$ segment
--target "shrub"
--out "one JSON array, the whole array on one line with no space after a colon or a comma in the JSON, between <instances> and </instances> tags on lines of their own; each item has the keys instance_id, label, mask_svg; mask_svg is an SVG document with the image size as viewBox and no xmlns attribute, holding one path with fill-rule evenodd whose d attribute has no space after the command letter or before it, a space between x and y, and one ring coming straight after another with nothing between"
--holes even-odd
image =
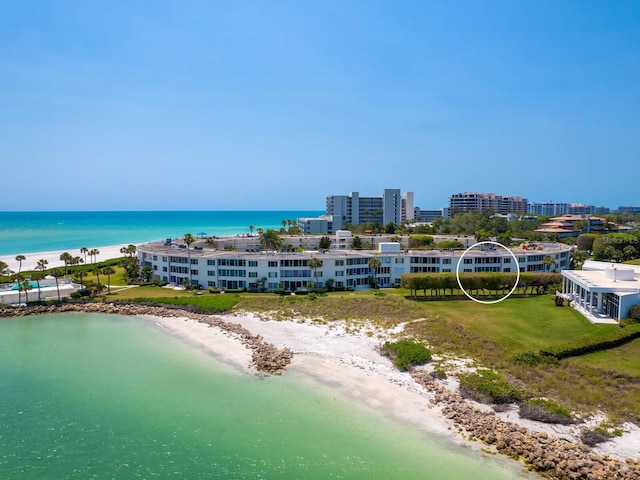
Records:
<instances>
[{"instance_id":1,"label":"shrub","mask_svg":"<svg viewBox=\"0 0 640 480\"><path fill-rule=\"evenodd\" d=\"M530 351L527 351L514 355L513 360L517 364L533 366L538 364L540 361L539 357L535 353Z\"/></svg>"},{"instance_id":2,"label":"shrub","mask_svg":"<svg viewBox=\"0 0 640 480\"><path fill-rule=\"evenodd\" d=\"M211 287L209 288L208 289L209 293L214 294L218 294L222 291L218 288Z\"/></svg>"},{"instance_id":3,"label":"shrub","mask_svg":"<svg viewBox=\"0 0 640 480\"><path fill-rule=\"evenodd\" d=\"M636 321L636 322L640 322L640 304L636 304L638 305L634 305L629 309L628 316L630 319Z\"/></svg>"},{"instance_id":4,"label":"shrub","mask_svg":"<svg viewBox=\"0 0 640 480\"><path fill-rule=\"evenodd\" d=\"M417 365L423 365L431 360L431 352L423 345L410 340L403 340L396 342L385 342L383 349L383 354L392 359L392 360L397 368L403 371Z\"/></svg>"},{"instance_id":5,"label":"shrub","mask_svg":"<svg viewBox=\"0 0 640 480\"><path fill-rule=\"evenodd\" d=\"M472 374L466 375L460 377L460 391L463 396L484 403L510 403L521 400L522 392L514 386L498 377L496 373L490 370L481 369Z\"/></svg>"},{"instance_id":6,"label":"shrub","mask_svg":"<svg viewBox=\"0 0 640 480\"><path fill-rule=\"evenodd\" d=\"M547 423L566 424L574 423L574 421L569 410L553 402L539 398L534 398L520 404L520 417L533 420Z\"/></svg>"},{"instance_id":7,"label":"shrub","mask_svg":"<svg viewBox=\"0 0 640 480\"><path fill-rule=\"evenodd\" d=\"M606 442L615 435L608 431L610 430L600 425L590 429L585 429L583 430L580 438L583 443L591 447L593 447L600 443Z\"/></svg>"}]
</instances>

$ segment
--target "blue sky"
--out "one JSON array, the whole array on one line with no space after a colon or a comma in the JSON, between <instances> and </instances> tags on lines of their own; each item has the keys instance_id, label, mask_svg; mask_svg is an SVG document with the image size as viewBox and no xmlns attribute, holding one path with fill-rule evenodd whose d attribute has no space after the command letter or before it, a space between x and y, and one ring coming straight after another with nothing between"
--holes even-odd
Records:
<instances>
[{"instance_id":1,"label":"blue sky","mask_svg":"<svg viewBox=\"0 0 640 480\"><path fill-rule=\"evenodd\" d=\"M640 205L640 1L333 1L58 1L0 0L0 152L3 176L2 210L273 209L324 209L325 195L358 191L363 195L379 195L385 187L415 192L415 204L425 208L445 207L452 192L477 191L526 196L531 201L552 200L610 206Z\"/></svg>"}]
</instances>

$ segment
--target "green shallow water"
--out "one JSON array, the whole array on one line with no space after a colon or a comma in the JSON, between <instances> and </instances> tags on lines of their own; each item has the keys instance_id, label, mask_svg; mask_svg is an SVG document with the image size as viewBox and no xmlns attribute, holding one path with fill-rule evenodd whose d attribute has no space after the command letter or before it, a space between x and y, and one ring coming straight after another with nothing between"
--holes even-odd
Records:
<instances>
[{"instance_id":1,"label":"green shallow water","mask_svg":"<svg viewBox=\"0 0 640 480\"><path fill-rule=\"evenodd\" d=\"M520 466L496 457L483 458L481 454L391 420L367 407L355 405L329 388L292 371L280 377L260 378L245 374L155 329L150 322L135 318L94 314L68 314L4 320L0 321L0 478L15 479L101 478L187 478L256 479L260 478L413 479L502 479L526 477Z\"/></svg>"}]
</instances>

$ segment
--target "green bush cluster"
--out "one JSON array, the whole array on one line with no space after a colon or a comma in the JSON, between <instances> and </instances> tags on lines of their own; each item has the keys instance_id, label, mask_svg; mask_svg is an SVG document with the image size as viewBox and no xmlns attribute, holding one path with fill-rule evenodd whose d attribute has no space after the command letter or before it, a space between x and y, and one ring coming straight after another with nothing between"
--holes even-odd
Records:
<instances>
[{"instance_id":1,"label":"green bush cluster","mask_svg":"<svg viewBox=\"0 0 640 480\"><path fill-rule=\"evenodd\" d=\"M502 379L493 371L485 369L479 369L475 373L467 375L460 376L460 391L463 396L482 402L499 404L520 401L523 395L519 389Z\"/></svg>"},{"instance_id":2,"label":"green bush cluster","mask_svg":"<svg viewBox=\"0 0 640 480\"><path fill-rule=\"evenodd\" d=\"M640 337L640 324L633 324L624 328L613 330L607 334L597 338L588 338L551 347L540 350L540 355L554 357L558 359L581 355L620 346L630 341Z\"/></svg>"},{"instance_id":3,"label":"green bush cluster","mask_svg":"<svg viewBox=\"0 0 640 480\"><path fill-rule=\"evenodd\" d=\"M395 342L387 342L384 344L383 353L390 358L391 358L397 368L403 371L411 367L424 364L430 361L432 357L430 350L423 345L410 340L402 340Z\"/></svg>"},{"instance_id":4,"label":"green bush cluster","mask_svg":"<svg viewBox=\"0 0 640 480\"><path fill-rule=\"evenodd\" d=\"M638 322L640 322L640 304L638 305L634 305L629 309L628 316L631 320Z\"/></svg>"},{"instance_id":5,"label":"green bush cluster","mask_svg":"<svg viewBox=\"0 0 640 480\"><path fill-rule=\"evenodd\" d=\"M513 360L517 364L533 366L539 364L540 360L539 356L534 352L530 351L527 351L514 355Z\"/></svg>"},{"instance_id":6,"label":"green bush cluster","mask_svg":"<svg viewBox=\"0 0 640 480\"><path fill-rule=\"evenodd\" d=\"M519 409L521 418L524 418L547 423L561 424L565 424L575 423L570 411L570 410L546 399L538 398L533 398L521 403Z\"/></svg>"}]
</instances>

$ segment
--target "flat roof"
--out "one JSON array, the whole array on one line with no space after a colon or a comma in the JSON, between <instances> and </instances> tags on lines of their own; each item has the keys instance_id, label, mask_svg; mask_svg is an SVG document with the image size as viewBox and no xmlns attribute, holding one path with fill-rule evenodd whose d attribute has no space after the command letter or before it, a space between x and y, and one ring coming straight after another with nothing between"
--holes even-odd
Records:
<instances>
[{"instance_id":1,"label":"flat roof","mask_svg":"<svg viewBox=\"0 0 640 480\"><path fill-rule=\"evenodd\" d=\"M614 280L607 277L605 270L562 270L562 275L573 281L589 291L614 292L618 294L627 294L640 293L640 276L636 274L633 280Z\"/></svg>"}]
</instances>

